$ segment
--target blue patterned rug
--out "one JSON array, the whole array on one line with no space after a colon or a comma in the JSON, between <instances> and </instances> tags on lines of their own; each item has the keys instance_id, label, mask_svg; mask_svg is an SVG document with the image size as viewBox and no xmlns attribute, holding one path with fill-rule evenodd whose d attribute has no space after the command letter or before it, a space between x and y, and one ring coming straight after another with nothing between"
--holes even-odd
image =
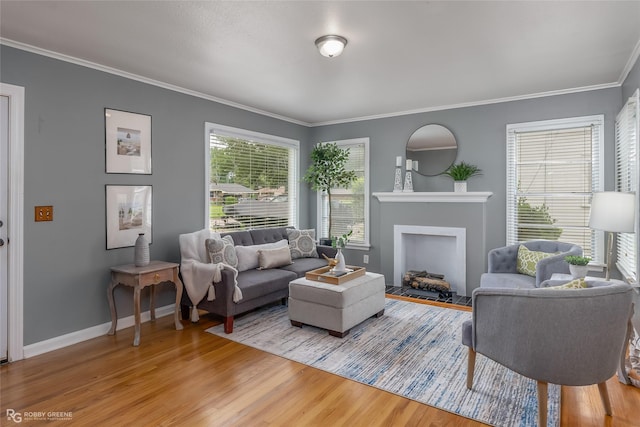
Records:
<instances>
[{"instance_id":1,"label":"blue patterned rug","mask_svg":"<svg viewBox=\"0 0 640 427\"><path fill-rule=\"evenodd\" d=\"M461 344L461 324L472 315L468 312L391 299L386 299L385 316L369 319L352 329L349 335L342 339L331 336L324 330L308 326L301 328L290 326L286 306L272 306L236 319L233 334L224 334L222 324L211 328L207 332L295 361L481 422L502 427L537 425L537 383L512 371L479 354L476 360L473 391L466 388L467 347ZM549 426L559 426L560 386L549 384L548 413Z\"/></svg>"}]
</instances>

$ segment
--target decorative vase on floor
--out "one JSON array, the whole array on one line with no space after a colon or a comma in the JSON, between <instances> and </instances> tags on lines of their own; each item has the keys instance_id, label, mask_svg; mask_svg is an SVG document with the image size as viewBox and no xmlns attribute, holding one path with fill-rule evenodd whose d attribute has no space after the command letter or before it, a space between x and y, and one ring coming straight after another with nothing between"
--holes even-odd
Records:
<instances>
[{"instance_id":1,"label":"decorative vase on floor","mask_svg":"<svg viewBox=\"0 0 640 427\"><path fill-rule=\"evenodd\" d=\"M139 267L148 265L150 261L149 250L149 244L145 237L144 238L144 233L140 233L135 243L134 252L134 260L135 266Z\"/></svg>"},{"instance_id":2,"label":"decorative vase on floor","mask_svg":"<svg viewBox=\"0 0 640 427\"><path fill-rule=\"evenodd\" d=\"M576 265L570 264L569 266L570 272L572 276L574 279L587 277L586 276L588 271L588 266L584 265Z\"/></svg>"},{"instance_id":3,"label":"decorative vase on floor","mask_svg":"<svg viewBox=\"0 0 640 427\"><path fill-rule=\"evenodd\" d=\"M337 248L337 252L335 257L337 261L337 263L334 268L334 272L339 273L345 272L346 268L345 259L341 248Z\"/></svg>"},{"instance_id":4,"label":"decorative vase on floor","mask_svg":"<svg viewBox=\"0 0 640 427\"><path fill-rule=\"evenodd\" d=\"M454 192L467 192L467 182L465 181L454 181Z\"/></svg>"}]
</instances>

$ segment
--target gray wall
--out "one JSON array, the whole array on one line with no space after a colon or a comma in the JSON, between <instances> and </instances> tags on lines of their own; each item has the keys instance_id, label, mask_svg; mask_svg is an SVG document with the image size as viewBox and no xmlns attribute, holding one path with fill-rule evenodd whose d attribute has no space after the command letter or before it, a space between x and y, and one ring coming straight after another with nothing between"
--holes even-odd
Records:
<instances>
[{"instance_id":1,"label":"gray wall","mask_svg":"<svg viewBox=\"0 0 640 427\"><path fill-rule=\"evenodd\" d=\"M24 345L31 344L110 321L106 292L110 266L133 262L133 248L105 250L105 184L136 184L153 186L153 242L150 247L151 258L179 262L178 234L202 229L204 221L204 122L208 121L300 140L303 162L308 156L308 128L79 66L0 45L1 64L0 73L3 82L25 87L24 242ZM104 107L152 115L152 175L105 174ZM116 289L116 303L120 317L132 315L132 290L121 286ZM54 205L54 221L35 223L33 210L35 205ZM301 185L301 225L307 227L309 190ZM173 289L165 285L159 295L158 306L170 304L176 298ZM143 311L149 306L145 291Z\"/></svg>"},{"instance_id":2,"label":"gray wall","mask_svg":"<svg viewBox=\"0 0 640 427\"><path fill-rule=\"evenodd\" d=\"M25 87L24 304L24 341L27 345L110 321L106 293L110 266L132 262L133 248L105 250L104 184L153 184L153 231L152 258L179 262L178 235L202 228L204 207L203 131L205 121L301 140L302 171L306 169L310 144L318 141L366 137L371 139L371 191L391 191L395 156L404 154L404 144L413 131L424 124L437 123L446 126L455 134L460 146L458 159L478 164L484 171L483 175L469 181L469 191L493 191L494 195L487 204L485 249L503 245L505 240L505 125L511 123L605 113L606 186L613 188L613 118L640 80L637 62L624 87L558 96L417 114L312 128L308 128L42 56L0 45L0 77L3 82ZM153 115L153 175L109 175L104 172L104 126L103 111L105 107ZM371 244L369 270L392 276L392 257L388 237L393 224L442 225L448 217L456 218L446 209L459 209L459 205L433 209L427 216L413 204L402 206L402 215L397 218L372 197L371 204ZM315 197L301 184L300 227L315 227ZM415 191L451 191L453 184L444 177L415 177ZM132 314L130 289L119 287L115 294L120 317ZM33 205L54 205L54 222L34 223ZM474 271L483 269L487 252L481 251L468 260ZM168 288L161 293L158 305L171 304L174 293ZM348 251L354 263L362 261L362 252Z\"/></svg>"},{"instance_id":3,"label":"gray wall","mask_svg":"<svg viewBox=\"0 0 640 427\"><path fill-rule=\"evenodd\" d=\"M630 72L625 80L622 85L622 101L621 108L630 96L632 96L635 91L640 88L640 57L635 63Z\"/></svg>"},{"instance_id":4,"label":"gray wall","mask_svg":"<svg viewBox=\"0 0 640 427\"><path fill-rule=\"evenodd\" d=\"M605 114L605 184L607 189L613 189L614 130L613 123L621 104L621 88L607 89L463 108L445 110L319 127L312 130L312 141L324 141L363 137L369 137L371 146L371 192L391 191L393 187L395 156L405 155L405 144L411 134L419 127L433 123L442 125L451 130L457 140L459 147L457 159L478 165L484 171L481 176L470 179L468 183L468 191L490 191L494 193L487 203L486 249L504 246L506 239L506 124L600 114ZM392 215L383 215L385 209L377 199L371 197L371 230L370 269L381 272L387 277L393 277L393 244L387 238L394 225L409 220ZM431 225L444 224L455 226L448 218L455 218L457 210L465 205L448 204L448 209L440 209L428 217L413 203L400 203L393 206L403 216L412 215L411 225ZM447 176L423 177L414 174L414 191L453 191L453 182ZM486 253L467 250L467 263L486 266ZM479 285L479 273L467 270L467 288L468 292ZM361 262L362 252L348 251L345 256Z\"/></svg>"}]
</instances>

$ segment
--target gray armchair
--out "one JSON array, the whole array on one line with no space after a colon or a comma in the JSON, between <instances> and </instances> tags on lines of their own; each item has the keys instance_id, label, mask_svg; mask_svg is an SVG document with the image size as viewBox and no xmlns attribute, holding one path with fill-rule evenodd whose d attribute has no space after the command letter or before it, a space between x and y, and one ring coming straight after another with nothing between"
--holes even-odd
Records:
<instances>
[{"instance_id":1,"label":"gray armchair","mask_svg":"<svg viewBox=\"0 0 640 427\"><path fill-rule=\"evenodd\" d=\"M550 278L553 273L562 273L569 274L569 267L564 258L568 255L576 255L581 256L583 252L581 247L575 244L548 240L532 240L526 242L490 250L488 254L488 272L482 275L480 287L515 288L537 288L544 281ZM517 259L519 244L526 246L531 251L554 253L554 255L539 261L536 266L536 277L518 273L517 268Z\"/></svg>"},{"instance_id":2,"label":"gray armchair","mask_svg":"<svg viewBox=\"0 0 640 427\"><path fill-rule=\"evenodd\" d=\"M472 319L464 323L462 329L462 343L469 347L467 379L467 388L472 389L476 354L479 353L524 376L538 381L538 417L540 426L547 426L547 383L575 386L597 384L607 414L611 416L611 409L605 382L614 375L622 359L629 318L632 313L632 288L625 284L612 284L607 286L579 289L514 289L478 288L473 291L472 298L473 311Z\"/></svg>"}]
</instances>

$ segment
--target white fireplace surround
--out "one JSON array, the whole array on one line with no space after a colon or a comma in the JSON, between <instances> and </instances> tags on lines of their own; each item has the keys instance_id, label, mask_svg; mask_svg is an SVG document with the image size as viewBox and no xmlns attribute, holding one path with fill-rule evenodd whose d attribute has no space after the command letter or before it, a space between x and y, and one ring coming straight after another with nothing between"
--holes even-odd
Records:
<instances>
[{"instance_id":1,"label":"white fireplace surround","mask_svg":"<svg viewBox=\"0 0 640 427\"><path fill-rule=\"evenodd\" d=\"M408 270L426 270L431 273L444 274L444 279L450 283L451 289L459 295L466 295L466 228L401 225L394 225L394 286L402 286L402 275Z\"/></svg>"}]
</instances>

